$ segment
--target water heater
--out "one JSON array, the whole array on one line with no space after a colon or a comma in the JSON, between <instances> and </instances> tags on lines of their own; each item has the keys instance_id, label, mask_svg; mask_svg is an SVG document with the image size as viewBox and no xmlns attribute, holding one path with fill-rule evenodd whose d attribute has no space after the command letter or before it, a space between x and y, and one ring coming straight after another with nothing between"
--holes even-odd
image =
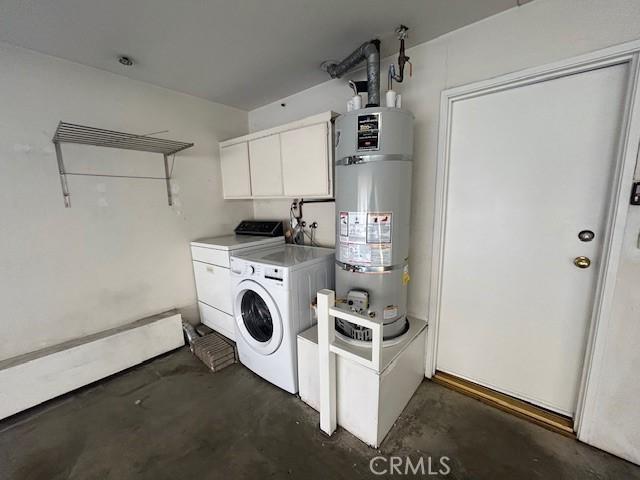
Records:
<instances>
[{"instance_id":1,"label":"water heater","mask_svg":"<svg viewBox=\"0 0 640 480\"><path fill-rule=\"evenodd\" d=\"M410 210L413 140L413 115L404 109L374 106L351 111L336 119L335 133L336 149L335 191L336 205L336 294L345 307L364 315L383 320L385 341L400 336L409 328L406 316L410 227ZM337 331L350 338L363 341L370 341L370 331L338 319L336 325Z\"/></svg>"}]
</instances>

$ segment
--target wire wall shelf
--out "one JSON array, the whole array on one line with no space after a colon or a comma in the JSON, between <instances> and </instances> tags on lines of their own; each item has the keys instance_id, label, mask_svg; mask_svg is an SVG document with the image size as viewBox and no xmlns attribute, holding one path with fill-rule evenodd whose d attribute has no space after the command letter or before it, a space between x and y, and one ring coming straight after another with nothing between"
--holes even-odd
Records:
<instances>
[{"instance_id":1,"label":"wire wall shelf","mask_svg":"<svg viewBox=\"0 0 640 480\"><path fill-rule=\"evenodd\" d=\"M132 178L152 180L162 180L166 182L168 201L169 206L173 204L170 182L171 178L171 171L169 167L169 157L194 145L195 144L159 138L151 136L162 132L141 135L114 131L64 122L60 122L53 137L59 172L65 207L71 207L70 194L67 180L67 176L82 176L128 178ZM139 151L162 154L164 159L165 177L115 175L71 172L66 170L63 159L61 143L69 143L111 148Z\"/></svg>"}]
</instances>

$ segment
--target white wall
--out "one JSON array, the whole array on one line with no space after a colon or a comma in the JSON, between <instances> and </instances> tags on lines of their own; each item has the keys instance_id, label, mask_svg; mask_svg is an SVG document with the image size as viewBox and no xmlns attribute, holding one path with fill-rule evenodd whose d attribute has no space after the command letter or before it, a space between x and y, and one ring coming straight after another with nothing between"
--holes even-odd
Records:
<instances>
[{"instance_id":1,"label":"white wall","mask_svg":"<svg viewBox=\"0 0 640 480\"><path fill-rule=\"evenodd\" d=\"M222 200L217 141L248 132L246 112L30 51L0 43L0 303L2 310L0 325L0 360L115 326L176 307L185 309L186 317L195 317L195 292L188 242L196 237L229 233L241 219L253 217L252 202L226 202ZM69 177L73 208L64 208L51 138L60 120L134 133L147 133L169 129L166 138L195 142L195 147L177 155L173 173L178 191L175 208L168 207L164 181L79 177ZM162 155L89 147L63 146L68 170L162 176Z\"/></svg>"},{"instance_id":2,"label":"white wall","mask_svg":"<svg viewBox=\"0 0 640 480\"><path fill-rule=\"evenodd\" d=\"M412 237L410 263L412 278L409 291L409 312L421 318L426 318L428 302L431 242L434 206L434 190L440 96L442 90L448 88L567 58L616 44L640 38L640 3L636 0L536 0L410 49L407 53L414 64L414 75L398 88L403 95L403 104L416 115L412 207ZM640 416L635 408L640 390L636 367L640 362L640 351L637 347L640 336L640 324L638 320L640 257L636 245L640 222L637 216L629 218L626 236L627 249L620 273L620 284L614 315L611 319L609 350L603 355L605 368L599 387L601 406L593 419L592 433L588 440L621 456L640 462ZM330 109L342 113L349 93L345 79L331 81L249 112L249 127L253 131ZM286 217L285 204L254 202L256 215ZM334 213L331 205L326 205L322 216L331 217ZM384 72L389 61L382 64ZM323 238L333 233L323 232Z\"/></svg>"},{"instance_id":3,"label":"white wall","mask_svg":"<svg viewBox=\"0 0 640 480\"><path fill-rule=\"evenodd\" d=\"M303 212L304 218L309 226L314 221L318 223L318 228L314 239L317 244L321 246L333 247L335 242L335 226L334 203L305 203L303 206ZM291 200L285 199L274 199L272 200L254 200L254 215L256 219L289 220L289 212L291 205ZM309 244L309 237L304 240Z\"/></svg>"}]
</instances>

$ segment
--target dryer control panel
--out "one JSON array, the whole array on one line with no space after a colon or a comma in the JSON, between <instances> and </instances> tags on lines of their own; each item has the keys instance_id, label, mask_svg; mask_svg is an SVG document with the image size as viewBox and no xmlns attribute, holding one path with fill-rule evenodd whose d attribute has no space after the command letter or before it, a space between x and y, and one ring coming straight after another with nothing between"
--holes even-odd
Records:
<instances>
[{"instance_id":1,"label":"dryer control panel","mask_svg":"<svg viewBox=\"0 0 640 480\"><path fill-rule=\"evenodd\" d=\"M238 235L248 235L272 237L283 236L283 221L251 220L244 220L235 228L234 233Z\"/></svg>"}]
</instances>

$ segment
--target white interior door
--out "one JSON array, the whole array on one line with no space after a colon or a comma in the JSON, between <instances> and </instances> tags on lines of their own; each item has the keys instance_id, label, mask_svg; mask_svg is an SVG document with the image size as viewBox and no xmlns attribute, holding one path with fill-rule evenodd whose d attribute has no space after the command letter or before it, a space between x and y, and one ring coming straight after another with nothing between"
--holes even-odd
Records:
<instances>
[{"instance_id":1,"label":"white interior door","mask_svg":"<svg viewBox=\"0 0 640 480\"><path fill-rule=\"evenodd\" d=\"M627 65L616 65L520 87L458 100L452 106L449 168L436 368L569 416L575 412L588 327L601 257L608 205L625 98ZM590 268L578 268L573 261L581 255L591 260ZM595 235L592 241L580 241L579 232L590 229Z\"/></svg>"}]
</instances>

